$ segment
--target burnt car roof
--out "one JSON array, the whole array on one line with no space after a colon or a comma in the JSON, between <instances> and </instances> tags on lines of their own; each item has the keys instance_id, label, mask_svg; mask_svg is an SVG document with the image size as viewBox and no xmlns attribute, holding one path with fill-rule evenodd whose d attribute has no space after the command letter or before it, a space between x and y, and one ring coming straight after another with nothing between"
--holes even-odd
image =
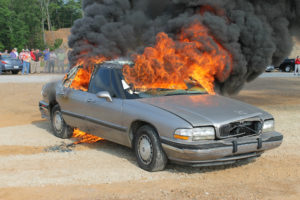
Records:
<instances>
[{"instance_id":1,"label":"burnt car roof","mask_svg":"<svg viewBox=\"0 0 300 200\"><path fill-rule=\"evenodd\" d=\"M125 65L132 65L134 64L133 61L126 59L118 59L114 60L106 61L105 62L98 65L99 66L109 68L123 69L121 68Z\"/></svg>"}]
</instances>

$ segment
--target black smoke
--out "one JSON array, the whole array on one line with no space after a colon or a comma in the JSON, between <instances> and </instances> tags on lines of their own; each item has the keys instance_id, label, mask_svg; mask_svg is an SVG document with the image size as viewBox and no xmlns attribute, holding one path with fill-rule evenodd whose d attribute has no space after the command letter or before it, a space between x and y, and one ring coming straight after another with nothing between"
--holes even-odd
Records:
<instances>
[{"instance_id":1,"label":"black smoke","mask_svg":"<svg viewBox=\"0 0 300 200\"><path fill-rule=\"evenodd\" d=\"M134 53L142 53L145 47L150 46L154 44L157 33L161 32L165 32L174 39L183 27L188 26L196 20L200 22L207 27L217 40L233 55L234 65L232 73L228 79L223 82L216 82L216 89L223 94L233 94L238 92L246 82L252 81L262 73L267 65L272 64L277 65L290 54L293 46L292 37L294 36L300 38L300 0L286 0L282 1L274 0L83 0L83 5L84 17L76 21L72 29L72 33L69 39L69 45L72 49L69 55L70 64L75 64L78 59L99 56L99 55L111 58L129 56Z\"/></svg>"}]
</instances>

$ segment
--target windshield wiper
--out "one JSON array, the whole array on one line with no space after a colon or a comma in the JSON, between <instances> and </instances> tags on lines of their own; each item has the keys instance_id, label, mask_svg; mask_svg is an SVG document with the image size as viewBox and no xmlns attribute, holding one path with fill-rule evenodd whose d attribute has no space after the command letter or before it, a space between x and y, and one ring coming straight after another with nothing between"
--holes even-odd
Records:
<instances>
[{"instance_id":1,"label":"windshield wiper","mask_svg":"<svg viewBox=\"0 0 300 200\"><path fill-rule=\"evenodd\" d=\"M204 94L208 94L205 92L188 92L182 93L183 92L179 93L172 93L164 95L164 96L168 96L181 95L195 95L200 94L198 95L202 94L200 95Z\"/></svg>"},{"instance_id":2,"label":"windshield wiper","mask_svg":"<svg viewBox=\"0 0 300 200\"><path fill-rule=\"evenodd\" d=\"M189 93L184 93L180 92L182 93L172 93L164 95L162 96L168 96L181 95L185 95Z\"/></svg>"}]
</instances>

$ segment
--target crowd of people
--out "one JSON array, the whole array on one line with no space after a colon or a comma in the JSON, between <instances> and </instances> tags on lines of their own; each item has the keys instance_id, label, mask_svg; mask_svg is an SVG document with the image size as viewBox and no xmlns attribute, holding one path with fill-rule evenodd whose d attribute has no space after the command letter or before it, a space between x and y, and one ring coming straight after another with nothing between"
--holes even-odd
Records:
<instances>
[{"instance_id":1,"label":"crowd of people","mask_svg":"<svg viewBox=\"0 0 300 200\"><path fill-rule=\"evenodd\" d=\"M59 49L55 51L50 51L49 47L43 51L38 50L40 49L35 49L27 50L29 49L24 49L19 53L16 47L9 53L6 49L4 53L0 53L0 55L6 55L11 57L12 58L21 60L23 64L22 75L32 73L41 73L41 62L44 61L44 68L43 72L46 73L55 73L54 67L58 65L58 73L65 73L65 68L64 63L66 56L65 52L63 49Z\"/></svg>"}]
</instances>

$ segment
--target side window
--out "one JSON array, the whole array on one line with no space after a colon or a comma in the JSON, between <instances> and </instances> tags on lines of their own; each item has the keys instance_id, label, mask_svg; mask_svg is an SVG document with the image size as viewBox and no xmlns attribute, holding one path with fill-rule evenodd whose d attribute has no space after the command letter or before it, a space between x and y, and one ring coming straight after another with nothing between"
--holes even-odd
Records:
<instances>
[{"instance_id":1,"label":"side window","mask_svg":"<svg viewBox=\"0 0 300 200\"><path fill-rule=\"evenodd\" d=\"M65 75L65 76L63 80L63 83L64 87L70 87L72 83L72 82L74 79L76 75L79 68L80 67L74 67L66 74Z\"/></svg>"},{"instance_id":2,"label":"side window","mask_svg":"<svg viewBox=\"0 0 300 200\"><path fill-rule=\"evenodd\" d=\"M119 82L120 78L116 72L112 71L111 77L112 81L111 79L112 85L112 89L115 97L122 98L121 92L119 86Z\"/></svg>"},{"instance_id":3,"label":"side window","mask_svg":"<svg viewBox=\"0 0 300 200\"><path fill-rule=\"evenodd\" d=\"M90 93L94 93L95 94L102 91L108 91L112 96L111 83L111 70L107 68L101 67L100 67L94 75L90 83L89 90Z\"/></svg>"}]
</instances>

